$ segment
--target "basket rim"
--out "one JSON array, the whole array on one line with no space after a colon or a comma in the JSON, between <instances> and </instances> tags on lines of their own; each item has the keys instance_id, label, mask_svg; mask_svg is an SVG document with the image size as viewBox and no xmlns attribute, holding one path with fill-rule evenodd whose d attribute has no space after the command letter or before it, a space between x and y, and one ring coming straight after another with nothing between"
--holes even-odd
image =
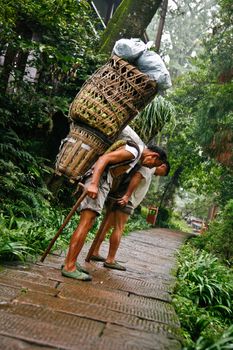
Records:
<instances>
[{"instance_id":1,"label":"basket rim","mask_svg":"<svg viewBox=\"0 0 233 350\"><path fill-rule=\"evenodd\" d=\"M72 132L72 128L78 128L87 132L92 135L96 137L102 142L106 143L107 145L111 145L112 143L112 142L107 136L103 134L98 130L92 127L91 127L85 123L80 121L75 121L72 119L71 127L70 128L70 132L68 133Z\"/></svg>"}]
</instances>

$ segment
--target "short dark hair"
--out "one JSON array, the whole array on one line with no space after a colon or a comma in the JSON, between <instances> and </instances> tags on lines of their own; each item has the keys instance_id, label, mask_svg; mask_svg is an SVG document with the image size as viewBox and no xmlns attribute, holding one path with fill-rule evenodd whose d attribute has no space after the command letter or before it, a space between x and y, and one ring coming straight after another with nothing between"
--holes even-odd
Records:
<instances>
[{"instance_id":1,"label":"short dark hair","mask_svg":"<svg viewBox=\"0 0 233 350\"><path fill-rule=\"evenodd\" d=\"M164 164L167 159L167 155L165 151L160 147L156 145L152 144L150 144L146 147L149 149L154 152L159 154L160 159Z\"/></svg>"},{"instance_id":2,"label":"short dark hair","mask_svg":"<svg viewBox=\"0 0 233 350\"><path fill-rule=\"evenodd\" d=\"M166 172L164 176L167 176L169 174L170 170L170 164L168 160L165 160L163 164L167 165L166 166Z\"/></svg>"}]
</instances>

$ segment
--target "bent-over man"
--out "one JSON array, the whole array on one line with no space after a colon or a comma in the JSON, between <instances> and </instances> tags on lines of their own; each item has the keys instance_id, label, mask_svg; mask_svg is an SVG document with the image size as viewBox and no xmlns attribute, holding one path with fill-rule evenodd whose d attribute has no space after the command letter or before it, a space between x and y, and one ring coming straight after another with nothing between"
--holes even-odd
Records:
<instances>
[{"instance_id":1,"label":"bent-over man","mask_svg":"<svg viewBox=\"0 0 233 350\"><path fill-rule=\"evenodd\" d=\"M146 147L139 145L127 143L127 144L112 152L102 155L95 164L90 174L85 181L85 186L87 191L87 195L80 206L80 220L78 225L71 238L68 253L66 257L65 264L62 270L62 275L68 277L86 281L91 280L91 276L83 271L78 264L76 264L78 256L84 244L86 236L93 225L97 215L101 213L108 194L113 185L113 181L123 174L129 172L138 162L143 166L150 168L161 165L167 158L165 151L159 147L153 145Z\"/></svg>"},{"instance_id":2,"label":"bent-over man","mask_svg":"<svg viewBox=\"0 0 233 350\"><path fill-rule=\"evenodd\" d=\"M113 194L110 191L109 198L107 201L106 207L107 207L105 216L102 224L99 230L100 237L96 245L90 260L99 261L104 261L104 267L120 270L126 270L125 266L120 265L115 259L125 225L129 217L137 206L142 202L149 188L153 175L158 176L167 176L170 170L170 165L168 161L165 161L161 166L151 169L144 167L140 167L132 176L126 191L123 183L123 195L120 199L118 195L122 193L120 184L118 191ZM113 231L109 239L109 251L106 259L99 254L100 247L106 235L112 227Z\"/></svg>"}]
</instances>

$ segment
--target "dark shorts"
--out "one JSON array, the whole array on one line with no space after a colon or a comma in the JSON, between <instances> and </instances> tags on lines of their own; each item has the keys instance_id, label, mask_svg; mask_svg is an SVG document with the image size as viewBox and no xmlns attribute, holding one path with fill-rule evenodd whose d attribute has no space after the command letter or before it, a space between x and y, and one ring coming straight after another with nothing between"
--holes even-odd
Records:
<instances>
[{"instance_id":1,"label":"dark shorts","mask_svg":"<svg viewBox=\"0 0 233 350\"><path fill-rule=\"evenodd\" d=\"M116 211L118 210L128 215L132 215L134 211L134 208L131 202L129 201L126 206L121 206L116 202L117 198L109 197L108 197L105 204L106 208L111 210L112 211Z\"/></svg>"}]
</instances>

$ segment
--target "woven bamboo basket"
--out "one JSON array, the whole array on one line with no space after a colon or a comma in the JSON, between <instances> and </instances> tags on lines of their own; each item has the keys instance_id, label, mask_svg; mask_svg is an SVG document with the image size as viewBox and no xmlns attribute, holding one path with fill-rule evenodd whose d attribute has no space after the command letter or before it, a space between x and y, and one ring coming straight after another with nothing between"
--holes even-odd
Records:
<instances>
[{"instance_id":1,"label":"woven bamboo basket","mask_svg":"<svg viewBox=\"0 0 233 350\"><path fill-rule=\"evenodd\" d=\"M98 70L89 78L75 98L70 107L69 115L71 119L84 122L91 127L99 131L112 140L114 140L123 129L137 114L141 110L150 102L157 92L156 82L149 79L149 77L130 64L117 56L113 56L108 63L103 66Z\"/></svg>"},{"instance_id":2,"label":"woven bamboo basket","mask_svg":"<svg viewBox=\"0 0 233 350\"><path fill-rule=\"evenodd\" d=\"M85 174L87 170L91 167L98 158L101 155L109 148L110 143L103 139L98 135L89 129L73 124L67 137L63 141L60 148L60 151L57 157L55 168L55 173L58 175L64 175L68 177L72 181L78 180L81 176Z\"/></svg>"}]
</instances>

